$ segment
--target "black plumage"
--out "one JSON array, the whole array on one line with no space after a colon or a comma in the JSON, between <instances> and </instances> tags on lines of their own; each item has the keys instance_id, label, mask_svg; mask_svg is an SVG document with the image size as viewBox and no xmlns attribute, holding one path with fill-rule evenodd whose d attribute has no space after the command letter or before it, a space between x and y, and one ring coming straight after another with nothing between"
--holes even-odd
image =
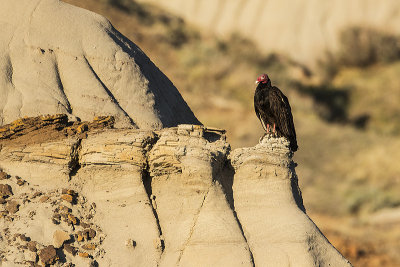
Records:
<instances>
[{"instance_id":1,"label":"black plumage","mask_svg":"<svg viewBox=\"0 0 400 267\"><path fill-rule=\"evenodd\" d=\"M258 85L255 91L254 100L254 105L256 114L260 121L264 129L268 133L271 131L278 136L283 136L290 141L290 148L294 153L298 148L294 124L290 106L287 97L276 87L271 85L271 81L267 75L263 73L257 80Z\"/></svg>"}]
</instances>

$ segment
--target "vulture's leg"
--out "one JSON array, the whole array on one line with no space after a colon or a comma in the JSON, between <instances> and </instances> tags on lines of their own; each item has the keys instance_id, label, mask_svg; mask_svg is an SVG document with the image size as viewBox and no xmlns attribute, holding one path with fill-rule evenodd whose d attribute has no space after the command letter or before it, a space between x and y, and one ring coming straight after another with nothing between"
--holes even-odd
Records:
<instances>
[{"instance_id":1,"label":"vulture's leg","mask_svg":"<svg viewBox=\"0 0 400 267\"><path fill-rule=\"evenodd\" d=\"M260 144L261 142L265 137L266 136L270 134L271 132L271 128L273 128L269 125L271 124L267 124L266 131L263 135L264 136L260 137L259 142Z\"/></svg>"},{"instance_id":2,"label":"vulture's leg","mask_svg":"<svg viewBox=\"0 0 400 267\"><path fill-rule=\"evenodd\" d=\"M267 134L268 133L264 133L262 137L260 137L259 142L261 145L261 142Z\"/></svg>"},{"instance_id":3,"label":"vulture's leg","mask_svg":"<svg viewBox=\"0 0 400 267\"><path fill-rule=\"evenodd\" d=\"M265 133L264 133L262 137L260 137L259 142L260 144L261 142L264 138L265 136L269 134L270 128L269 130L270 126L271 125L267 124L267 128Z\"/></svg>"}]
</instances>

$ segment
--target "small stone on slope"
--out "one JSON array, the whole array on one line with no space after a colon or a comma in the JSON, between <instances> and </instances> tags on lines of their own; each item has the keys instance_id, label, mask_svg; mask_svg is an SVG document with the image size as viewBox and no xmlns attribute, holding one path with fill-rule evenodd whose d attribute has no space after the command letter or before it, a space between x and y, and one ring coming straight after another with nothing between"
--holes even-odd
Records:
<instances>
[{"instance_id":1,"label":"small stone on slope","mask_svg":"<svg viewBox=\"0 0 400 267\"><path fill-rule=\"evenodd\" d=\"M68 194L65 194L61 196L62 199L70 203L72 203L74 199L73 200L73 196Z\"/></svg>"},{"instance_id":2,"label":"small stone on slope","mask_svg":"<svg viewBox=\"0 0 400 267\"><path fill-rule=\"evenodd\" d=\"M78 254L80 257L87 258L89 257L89 254L85 252L79 252L79 254Z\"/></svg>"},{"instance_id":3,"label":"small stone on slope","mask_svg":"<svg viewBox=\"0 0 400 267\"><path fill-rule=\"evenodd\" d=\"M70 239L70 235L66 232L61 230L56 230L53 234L53 244L55 248L60 248L64 243L66 241Z\"/></svg>"},{"instance_id":4,"label":"small stone on slope","mask_svg":"<svg viewBox=\"0 0 400 267\"><path fill-rule=\"evenodd\" d=\"M29 242L28 242L27 246L30 251L35 252L37 251L36 244L36 242L35 241L31 241Z\"/></svg>"},{"instance_id":5,"label":"small stone on slope","mask_svg":"<svg viewBox=\"0 0 400 267\"><path fill-rule=\"evenodd\" d=\"M21 186L25 184L25 181L23 180L19 177L17 177L17 185Z\"/></svg>"},{"instance_id":6,"label":"small stone on slope","mask_svg":"<svg viewBox=\"0 0 400 267\"><path fill-rule=\"evenodd\" d=\"M2 171L0 171L0 180L8 179L9 177L9 176L6 172Z\"/></svg>"},{"instance_id":7,"label":"small stone on slope","mask_svg":"<svg viewBox=\"0 0 400 267\"><path fill-rule=\"evenodd\" d=\"M46 202L49 198L48 196L43 196L38 200L42 203Z\"/></svg>"},{"instance_id":8,"label":"small stone on slope","mask_svg":"<svg viewBox=\"0 0 400 267\"><path fill-rule=\"evenodd\" d=\"M15 201L9 201L5 209L10 213L13 214L17 212L18 212L19 208L20 205Z\"/></svg>"},{"instance_id":9,"label":"small stone on slope","mask_svg":"<svg viewBox=\"0 0 400 267\"><path fill-rule=\"evenodd\" d=\"M97 247L96 246L95 244L84 244L82 247L83 249L88 250L93 250Z\"/></svg>"},{"instance_id":10,"label":"small stone on slope","mask_svg":"<svg viewBox=\"0 0 400 267\"><path fill-rule=\"evenodd\" d=\"M53 264L59 259L57 255L56 250L54 247L55 246L50 245L40 250L39 254L39 258L42 264L44 265Z\"/></svg>"},{"instance_id":11,"label":"small stone on slope","mask_svg":"<svg viewBox=\"0 0 400 267\"><path fill-rule=\"evenodd\" d=\"M64 250L69 253L73 255L74 256L76 255L77 251L75 247L69 244L65 244L64 246Z\"/></svg>"},{"instance_id":12,"label":"small stone on slope","mask_svg":"<svg viewBox=\"0 0 400 267\"><path fill-rule=\"evenodd\" d=\"M12 191L12 187L10 185L6 184L0 184L0 197L5 198L10 196L13 195Z\"/></svg>"}]
</instances>

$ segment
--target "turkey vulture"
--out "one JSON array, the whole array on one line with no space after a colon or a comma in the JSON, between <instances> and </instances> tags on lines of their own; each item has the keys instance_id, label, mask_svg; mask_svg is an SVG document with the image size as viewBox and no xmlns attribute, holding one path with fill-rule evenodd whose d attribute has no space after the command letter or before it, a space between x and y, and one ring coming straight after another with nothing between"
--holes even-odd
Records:
<instances>
[{"instance_id":1,"label":"turkey vulture","mask_svg":"<svg viewBox=\"0 0 400 267\"><path fill-rule=\"evenodd\" d=\"M255 91L254 100L254 105L256 114L260 121L266 133L270 133L271 127L273 133L278 136L285 136L290 142L290 148L293 152L297 151L298 147L296 139L296 135L290 106L287 98L276 86L271 86L271 82L267 74L263 74L258 77L256 83L258 85Z\"/></svg>"}]
</instances>

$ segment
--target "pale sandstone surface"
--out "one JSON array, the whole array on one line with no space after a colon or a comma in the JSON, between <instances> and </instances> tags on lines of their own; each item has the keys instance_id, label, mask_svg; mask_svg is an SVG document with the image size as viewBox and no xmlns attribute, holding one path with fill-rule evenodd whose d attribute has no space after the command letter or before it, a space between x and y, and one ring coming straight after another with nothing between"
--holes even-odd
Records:
<instances>
[{"instance_id":1,"label":"pale sandstone surface","mask_svg":"<svg viewBox=\"0 0 400 267\"><path fill-rule=\"evenodd\" d=\"M288 141L283 138L264 138L256 147L235 149L230 156L235 170L233 186L233 197L238 218L242 225L243 230L254 257L255 266L352 266L349 262L332 246L305 212L295 170L295 164L292 160Z\"/></svg>"},{"instance_id":2,"label":"pale sandstone surface","mask_svg":"<svg viewBox=\"0 0 400 267\"><path fill-rule=\"evenodd\" d=\"M22 117L61 113L69 114L72 119L92 120L94 116L105 115L113 115L116 119L116 127L126 127L146 129L159 129L185 123L200 124L173 84L151 61L137 46L113 28L107 19L89 11L75 7L57 0L1 0L0 5L0 26L2 33L0 40L0 126Z\"/></svg>"},{"instance_id":3,"label":"pale sandstone surface","mask_svg":"<svg viewBox=\"0 0 400 267\"><path fill-rule=\"evenodd\" d=\"M334 249L305 214L287 143L269 137L256 147L236 150L231 155L230 147L221 131L193 125L199 123L174 86L154 65L141 50L115 30L106 19L93 13L53 0L1 0L0 5L0 25L3 30L0 45L0 124L0 159L2 193L0 200L0 266L23 266L40 261L58 266L72 263L78 266L209 266L349 266L348 262ZM65 115L20 119L9 125L5 124L23 116L50 114L63 113L71 120L92 120L95 115L114 115L115 121L109 117L96 118L94 122L70 122ZM165 129L161 128L191 123ZM117 128L141 128L137 129L112 129Z\"/></svg>"},{"instance_id":4,"label":"pale sandstone surface","mask_svg":"<svg viewBox=\"0 0 400 267\"><path fill-rule=\"evenodd\" d=\"M193 125L183 125L155 132L141 130L105 129L94 129L79 135L69 135L58 141L62 145L56 150L42 147L53 147L54 141L45 138L34 145L27 145L19 141L25 135L10 137L0 140L0 167L11 176L0 181L11 186L14 195L5 198L6 202L15 201L19 202L19 210L14 213L4 213L6 205L0 205L0 227L9 231L0 233L0 258L5 259L4 266L13 266L24 263L33 258L32 251L22 249L23 241L13 241L13 235L22 233L37 243L38 249L44 249L53 243L53 235L56 230L63 231L73 237L57 251L66 257L58 259L56 266L62 266L61 260L83 266L94 260L102 266L351 266L327 240L305 213L290 153L284 140L266 137L258 146L230 151L229 145L220 131ZM86 228L85 223L97 233L92 239L79 241ZM73 255L67 252L70 244L81 254ZM15 157L15 151L23 151L24 157ZM55 160L58 154L63 156L64 160ZM27 182L18 186L18 178ZM26 138L42 128L26 134ZM40 190L43 195L34 197ZM63 131L60 127L51 131ZM85 258L86 254L94 259ZM64 188L73 189L65 192ZM59 213L62 219L56 218Z\"/></svg>"},{"instance_id":5,"label":"pale sandstone surface","mask_svg":"<svg viewBox=\"0 0 400 267\"><path fill-rule=\"evenodd\" d=\"M56 230L53 234L53 246L56 248L60 248L64 243L66 241L70 239L70 235L66 232L61 230Z\"/></svg>"},{"instance_id":6,"label":"pale sandstone surface","mask_svg":"<svg viewBox=\"0 0 400 267\"><path fill-rule=\"evenodd\" d=\"M105 257L97 260L101 266L156 266L162 252L156 245L160 235L157 221L152 211L151 204L143 183L143 172L147 165L146 158L147 151L155 141L153 132L133 130L110 130L90 133L87 139L82 141L80 153L80 160L81 168L71 181L77 184L81 191L87 198L96 203L97 211L95 218L108 236L104 241L103 246L106 252ZM134 246L127 245L128 239L133 241L138 245Z\"/></svg>"},{"instance_id":7,"label":"pale sandstone surface","mask_svg":"<svg viewBox=\"0 0 400 267\"><path fill-rule=\"evenodd\" d=\"M18 175L35 183L42 181L48 181L43 185L48 189L53 189L61 185L59 183L68 184L69 174L71 170L70 164L75 156L76 149L79 144L79 140L75 137L71 137L60 141L51 141L46 143L32 144L27 146L22 144L20 145L2 146L0 154L0 161L2 165L8 166L10 175ZM14 172L18 170L18 174ZM56 178L57 183L54 182Z\"/></svg>"},{"instance_id":8,"label":"pale sandstone surface","mask_svg":"<svg viewBox=\"0 0 400 267\"><path fill-rule=\"evenodd\" d=\"M315 66L318 60L324 57L326 51L334 51L338 48L339 34L341 30L353 26L359 26L377 29L388 33L400 34L400 3L396 0L379 1L367 0L355 0L351 1L343 0L305 0L301 1L285 0L172 0L165 1L161 0L137 0L137 1L155 4L167 9L181 16L189 22L222 36L227 36L233 33L239 33L251 39L266 53L277 52L289 55L294 59L304 64Z\"/></svg>"},{"instance_id":9,"label":"pale sandstone surface","mask_svg":"<svg viewBox=\"0 0 400 267\"><path fill-rule=\"evenodd\" d=\"M162 132L159 139L149 154L149 168L151 180L151 187L155 210L158 216L165 244L165 248L159 266L251 266L251 258L249 249L226 199L219 181L221 177L229 147L224 138L216 133L204 131L204 127L194 127L190 124L187 128L183 126L177 129L167 129Z\"/></svg>"}]
</instances>

